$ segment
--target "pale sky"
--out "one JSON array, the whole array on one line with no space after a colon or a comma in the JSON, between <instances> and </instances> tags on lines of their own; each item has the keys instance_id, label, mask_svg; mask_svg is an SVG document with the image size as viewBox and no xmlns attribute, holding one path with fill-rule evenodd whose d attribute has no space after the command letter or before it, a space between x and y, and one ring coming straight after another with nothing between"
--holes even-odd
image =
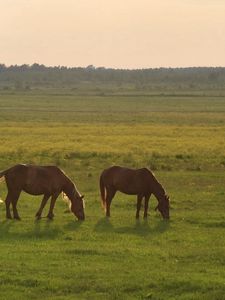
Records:
<instances>
[{"instance_id":1,"label":"pale sky","mask_svg":"<svg viewBox=\"0 0 225 300\"><path fill-rule=\"evenodd\" d=\"M0 63L10 64L31 64L35 62L46 65L85 66L92 64L97 67L130 68L209 66L225 66L225 0L0 0Z\"/></svg>"}]
</instances>

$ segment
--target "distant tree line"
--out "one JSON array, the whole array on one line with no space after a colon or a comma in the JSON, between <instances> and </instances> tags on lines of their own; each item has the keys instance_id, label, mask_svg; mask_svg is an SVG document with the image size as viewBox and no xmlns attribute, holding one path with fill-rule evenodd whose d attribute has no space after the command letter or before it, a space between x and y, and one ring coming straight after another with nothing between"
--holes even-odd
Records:
<instances>
[{"instance_id":1,"label":"distant tree line","mask_svg":"<svg viewBox=\"0 0 225 300\"><path fill-rule=\"evenodd\" d=\"M177 89L182 89L186 88L190 89L209 88L225 88L225 68L221 67L214 68L212 67L173 68L138 69L131 70L127 69L116 69L100 67L95 67L92 65L85 67L72 67L58 66L50 67L40 64L34 63L32 66L27 64L6 66L0 63L0 89L21 89L44 88L66 88L75 89L82 86L92 88L97 87L126 88L130 88L138 90L149 90L158 88Z\"/></svg>"}]
</instances>

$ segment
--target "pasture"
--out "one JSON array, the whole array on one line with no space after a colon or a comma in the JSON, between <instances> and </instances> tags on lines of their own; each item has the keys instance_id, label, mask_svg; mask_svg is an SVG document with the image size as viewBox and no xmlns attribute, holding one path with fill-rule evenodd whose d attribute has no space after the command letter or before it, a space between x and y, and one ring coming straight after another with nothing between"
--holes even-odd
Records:
<instances>
[{"instance_id":1,"label":"pasture","mask_svg":"<svg viewBox=\"0 0 225 300\"><path fill-rule=\"evenodd\" d=\"M76 221L73 215L64 212L66 208L60 197L56 203L55 218L52 222L44 218L36 223L34 216L42 198L35 197L22 193L17 207L23 221L5 220L5 205L0 205L0 299L7 299L166 299L225 299L225 187L225 96L209 94L177 95L110 95L100 96L29 92L12 94L2 93L0 97L0 171L18 163L55 164L62 168L76 184L80 192L85 195L86 205L86 221L80 222ZM152 196L148 221L135 219L136 198L118 193L113 200L111 208L111 218L107 221L101 208L98 183L99 175L104 168L116 164L136 168L147 166L151 168L170 196L171 200L170 222L165 222L154 209L157 200ZM3 182L0 186L0 198L5 199L6 187Z\"/></svg>"}]
</instances>

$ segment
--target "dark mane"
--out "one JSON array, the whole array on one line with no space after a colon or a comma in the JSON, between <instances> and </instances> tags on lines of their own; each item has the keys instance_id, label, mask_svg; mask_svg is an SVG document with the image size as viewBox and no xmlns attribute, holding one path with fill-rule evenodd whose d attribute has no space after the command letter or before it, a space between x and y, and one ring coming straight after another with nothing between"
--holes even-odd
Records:
<instances>
[{"instance_id":1,"label":"dark mane","mask_svg":"<svg viewBox=\"0 0 225 300\"><path fill-rule=\"evenodd\" d=\"M153 193L154 195L159 197L165 195L165 191L163 187L160 182L159 182L155 176L155 174L148 168L143 168L139 170L142 170L147 173L150 179L150 184L152 184L153 188Z\"/></svg>"}]
</instances>

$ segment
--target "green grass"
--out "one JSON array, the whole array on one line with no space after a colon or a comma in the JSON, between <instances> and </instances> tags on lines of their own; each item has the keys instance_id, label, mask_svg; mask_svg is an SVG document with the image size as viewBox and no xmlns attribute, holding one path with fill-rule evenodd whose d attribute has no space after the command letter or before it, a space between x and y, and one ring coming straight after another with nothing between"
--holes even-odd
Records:
<instances>
[{"instance_id":1,"label":"green grass","mask_svg":"<svg viewBox=\"0 0 225 300\"><path fill-rule=\"evenodd\" d=\"M45 218L35 223L34 216L40 204L40 198L23 193L18 203L18 208L22 222L5 220L5 210L3 204L0 208L0 299L171 299L224 299L225 285L225 241L223 237L225 229L225 212L224 191L225 143L224 137L225 127L225 97L201 96L129 96L107 97L66 95L40 95L32 94L0 95L0 169L4 169L19 162L45 164L56 164L63 168L76 183L80 191L85 194L86 204L86 222L77 222L73 215L64 213L65 205L59 198L56 204L54 221L50 222ZM98 178L102 169L113 164L119 164L134 167L150 166L171 197L171 220L165 223L154 209L157 201L152 197L149 220L135 221L135 197L118 193L113 201L110 220L106 220L100 205L98 186ZM6 194L6 187L3 182L0 186L0 194L3 199Z\"/></svg>"}]
</instances>

